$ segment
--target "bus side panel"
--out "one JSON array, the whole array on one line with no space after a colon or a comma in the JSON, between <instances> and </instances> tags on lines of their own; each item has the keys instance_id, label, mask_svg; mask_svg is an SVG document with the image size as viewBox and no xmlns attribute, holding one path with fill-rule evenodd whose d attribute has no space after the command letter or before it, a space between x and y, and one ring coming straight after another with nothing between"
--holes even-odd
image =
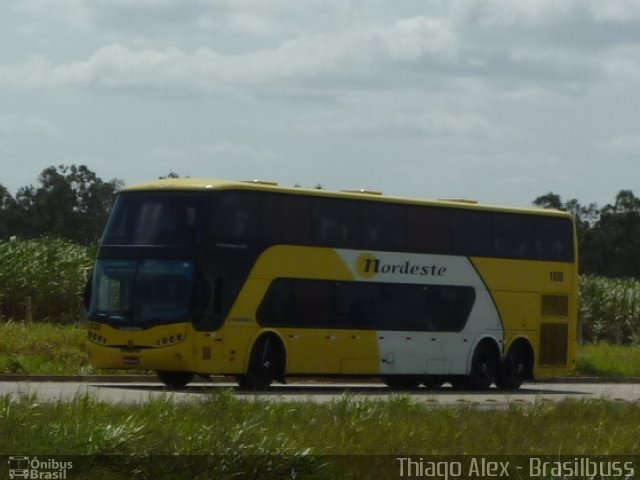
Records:
<instances>
[{"instance_id":1,"label":"bus side panel","mask_svg":"<svg viewBox=\"0 0 640 480\"><path fill-rule=\"evenodd\" d=\"M466 322L460 331L442 331L441 327L428 331L410 331L386 330L378 332L378 349L380 353L380 373L384 375L419 374L467 374L474 347L482 336L490 335L500 345L503 339L503 329L498 311L482 279L468 258L460 256L381 252L365 252L350 250L339 250L340 255L359 281L391 283L473 287L475 300ZM406 325L402 318L396 318L398 322Z\"/></svg>"},{"instance_id":2,"label":"bus side panel","mask_svg":"<svg viewBox=\"0 0 640 480\"><path fill-rule=\"evenodd\" d=\"M349 329L330 329L278 326L263 328L257 324L257 313L271 283L278 278L290 278L351 281L355 278L334 249L279 245L271 247L260 256L241 291L219 336L224 337L223 373L236 374L246 371L253 344L262 332L269 330L277 331L284 344L286 355L286 374L378 374L379 358L375 331L368 331ZM304 319L300 319L299 325L305 325Z\"/></svg>"},{"instance_id":3,"label":"bus side panel","mask_svg":"<svg viewBox=\"0 0 640 480\"><path fill-rule=\"evenodd\" d=\"M474 258L474 263L491 291L505 326L505 353L516 338L526 338L532 346L535 358L534 367L534 376L543 377L566 373L575 367L575 347L577 340L577 276L576 267L574 263Z\"/></svg>"},{"instance_id":4,"label":"bus side panel","mask_svg":"<svg viewBox=\"0 0 640 480\"><path fill-rule=\"evenodd\" d=\"M325 329L291 329L280 329L285 342L288 358L288 368L287 373L296 374L331 373L350 374L377 374L379 360L376 341L376 332L359 330Z\"/></svg>"}]
</instances>

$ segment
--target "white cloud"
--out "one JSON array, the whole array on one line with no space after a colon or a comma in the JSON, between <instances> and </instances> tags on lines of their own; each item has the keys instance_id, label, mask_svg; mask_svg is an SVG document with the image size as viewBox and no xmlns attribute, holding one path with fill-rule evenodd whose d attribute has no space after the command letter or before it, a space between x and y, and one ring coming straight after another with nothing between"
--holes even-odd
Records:
<instances>
[{"instance_id":1,"label":"white cloud","mask_svg":"<svg viewBox=\"0 0 640 480\"><path fill-rule=\"evenodd\" d=\"M612 153L626 155L633 155L635 156L640 155L640 133L633 133L629 134L625 134L614 137L606 141L600 142L598 146Z\"/></svg>"},{"instance_id":2,"label":"white cloud","mask_svg":"<svg viewBox=\"0 0 640 480\"><path fill-rule=\"evenodd\" d=\"M98 174L106 178L134 174L136 179L152 178L174 168L182 174L246 178L262 176L291 183L358 184L365 174L368 186L402 194L405 187L393 174L401 172L414 183L413 194L431 195L422 185L425 178L456 180L460 191L446 192L453 184L439 181L440 196L483 196L482 190L519 199L535 188L534 196L552 188L562 193L562 184L575 186L571 195L589 200L601 200L580 190L601 191L605 175L613 191L618 178L631 178L599 167L605 152L629 162L640 146L632 127L640 123L635 107L640 69L640 0L173 0L9 0L0 27L0 87L4 92L0 128L2 148L17 154L3 157L32 167L13 187L32 181L44 164L100 159ZM26 145L26 136L35 134L55 141ZM571 170L580 161L582 172L593 172L594 179Z\"/></svg>"},{"instance_id":3,"label":"white cloud","mask_svg":"<svg viewBox=\"0 0 640 480\"><path fill-rule=\"evenodd\" d=\"M440 87L453 81L476 77L488 83L498 83L505 92L524 89L535 92L534 84L551 91L573 92L621 72L636 75L639 69L637 47L628 45L633 37L640 43L640 15L635 23L632 37L615 35L621 22L634 23L628 17L620 18L621 3L605 8L595 1L581 1L467 0L455 2L442 13L366 23L354 22L350 28L323 30L312 23L300 25L286 37L259 47L252 42L236 49L218 41L184 42L177 36L172 44L154 42L155 34L142 41L145 30L132 32L120 41L101 45L86 57L54 62L37 56L23 63L0 65L0 85L16 88L62 86L114 89L140 89L137 94L165 89L202 92L275 85L286 94L281 84L319 91L334 87L339 80L353 86L379 87L386 90L391 85L424 85ZM215 38L226 34L223 25L236 23L242 31L270 35L290 12L301 15L299 3L286 0L272 2L207 0L192 0L178 13L172 14L182 3L175 0L128 2L88 2L80 0L65 0L62 4L79 19L99 18L106 22L108 17L124 17L130 8L153 12L150 19L140 21L145 15L127 15L137 22L153 20L158 17L189 35L195 25L215 32ZM312 10L322 10L327 17L353 19L353 11L362 11L361 2L345 3L352 7L341 9L335 1L326 6L314 1ZM48 12L51 8L42 0L29 0L30 10ZM603 39L610 32L611 38L594 47L583 40L591 35Z\"/></svg>"},{"instance_id":4,"label":"white cloud","mask_svg":"<svg viewBox=\"0 0 640 480\"><path fill-rule=\"evenodd\" d=\"M27 0L24 7L36 18L60 17L60 12L69 12L76 22L104 27L106 41L87 56L54 62L40 57L21 63L0 65L0 85L18 88L60 86L118 89L140 88L155 92L163 89L202 92L275 85L283 92L282 83L321 91L335 86L337 81L384 89L400 80L400 84L438 86L474 76L490 83L500 82L500 89L534 91L533 84L552 91L574 91L621 72L635 75L638 70L637 49L628 45L631 40L640 44L640 14L637 0L626 6L621 1L553 0L458 0L420 16L381 19L375 14L356 21L356 14L366 11L365 2L314 1L304 7L292 0L257 1L203 0L145 0L140 2L114 1L62 0L55 9L46 0ZM236 26L238 32L272 38L263 45L229 34ZM145 22L159 30L152 32L140 26ZM113 32L127 30L116 43ZM315 23L306 9L321 15ZM369 10L380 12L386 10L378 4ZM174 41L167 42L165 27ZM227 36L231 43L217 41Z\"/></svg>"},{"instance_id":5,"label":"white cloud","mask_svg":"<svg viewBox=\"0 0 640 480\"><path fill-rule=\"evenodd\" d=\"M34 135L48 137L56 137L60 135L60 130L50 122L43 118L36 116L10 115L0 115L0 135L10 136L21 135Z\"/></svg>"},{"instance_id":6,"label":"white cloud","mask_svg":"<svg viewBox=\"0 0 640 480\"><path fill-rule=\"evenodd\" d=\"M256 85L283 80L314 80L318 77L348 76L355 75L364 76L374 69L396 64L400 67L425 61L448 61L455 53L455 39L442 22L427 18L414 18L383 27L371 27L361 30L334 35L317 35L287 40L275 48L259 50L245 54L225 54L210 48L201 48L190 52L177 48L158 49L152 48L133 48L120 44L107 45L99 49L87 59L54 65L40 57L19 65L0 65L0 81L4 86L23 87L73 86L110 88L151 87L195 88L199 90L239 84Z\"/></svg>"},{"instance_id":7,"label":"white cloud","mask_svg":"<svg viewBox=\"0 0 640 480\"><path fill-rule=\"evenodd\" d=\"M199 146L198 149L201 156L217 161L238 162L254 163L255 162L263 163L280 162L284 160L282 156L266 149L260 149L246 145L239 144L235 144L228 142L217 143Z\"/></svg>"},{"instance_id":8,"label":"white cloud","mask_svg":"<svg viewBox=\"0 0 640 480\"><path fill-rule=\"evenodd\" d=\"M589 3L589 7L594 19L601 21L610 21L623 24L628 23L637 23L640 19L640 0L608 0L606 1L592 0Z\"/></svg>"},{"instance_id":9,"label":"white cloud","mask_svg":"<svg viewBox=\"0 0 640 480\"><path fill-rule=\"evenodd\" d=\"M296 129L302 131L311 131L316 134L329 135L347 135L357 137L381 136L394 137L415 137L427 139L442 138L497 138L514 132L512 128L496 124L487 118L477 114L468 112L454 112L431 108L421 111L402 108L398 105L383 104L379 106L368 104L365 100L349 107L322 111L304 116L304 121L297 125Z\"/></svg>"}]
</instances>

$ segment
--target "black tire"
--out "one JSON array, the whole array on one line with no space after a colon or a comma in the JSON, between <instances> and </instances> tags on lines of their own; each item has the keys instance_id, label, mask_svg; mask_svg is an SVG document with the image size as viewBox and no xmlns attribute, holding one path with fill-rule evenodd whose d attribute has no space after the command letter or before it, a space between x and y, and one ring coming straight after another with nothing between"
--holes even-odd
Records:
<instances>
[{"instance_id":1,"label":"black tire","mask_svg":"<svg viewBox=\"0 0 640 480\"><path fill-rule=\"evenodd\" d=\"M391 375L382 377L383 382L390 388L394 390L412 390L417 389L420 384L420 378L415 376L407 375Z\"/></svg>"},{"instance_id":2,"label":"black tire","mask_svg":"<svg viewBox=\"0 0 640 480\"><path fill-rule=\"evenodd\" d=\"M247 373L236 377L240 389L252 391L260 391L268 389L278 374L278 353L274 338L270 335L265 335L258 340L254 346L251 354Z\"/></svg>"},{"instance_id":3,"label":"black tire","mask_svg":"<svg viewBox=\"0 0 640 480\"><path fill-rule=\"evenodd\" d=\"M443 377L439 375L428 375L421 378L421 383L428 389L438 389L442 386L445 381Z\"/></svg>"},{"instance_id":4,"label":"black tire","mask_svg":"<svg viewBox=\"0 0 640 480\"><path fill-rule=\"evenodd\" d=\"M181 390L185 388L187 384L191 382L194 378L195 374L191 372L171 371L160 371L162 370L156 372L159 380L169 388L173 390Z\"/></svg>"},{"instance_id":5,"label":"black tire","mask_svg":"<svg viewBox=\"0 0 640 480\"><path fill-rule=\"evenodd\" d=\"M469 378L464 375L455 375L457 376L452 376L448 378L448 382L450 383L453 390L459 391L466 390L470 388L469 383Z\"/></svg>"},{"instance_id":6,"label":"black tire","mask_svg":"<svg viewBox=\"0 0 640 480\"><path fill-rule=\"evenodd\" d=\"M529 356L519 346L514 346L509 351L501 363L496 383L498 388L506 390L517 390L527 377L530 366Z\"/></svg>"},{"instance_id":7,"label":"black tire","mask_svg":"<svg viewBox=\"0 0 640 480\"><path fill-rule=\"evenodd\" d=\"M495 347L486 341L479 344L474 353L472 359L471 369L466 381L468 388L475 390L488 390L492 384L496 382L499 369L499 358Z\"/></svg>"}]
</instances>

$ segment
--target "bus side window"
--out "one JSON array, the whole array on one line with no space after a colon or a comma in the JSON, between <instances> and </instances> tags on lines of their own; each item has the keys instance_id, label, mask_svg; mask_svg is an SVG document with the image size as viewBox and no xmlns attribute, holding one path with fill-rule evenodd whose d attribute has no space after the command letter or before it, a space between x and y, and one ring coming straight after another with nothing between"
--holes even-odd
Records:
<instances>
[{"instance_id":1,"label":"bus side window","mask_svg":"<svg viewBox=\"0 0 640 480\"><path fill-rule=\"evenodd\" d=\"M451 238L450 215L448 210L439 208L409 206L406 210L407 240L409 251L435 253L450 253L451 249Z\"/></svg>"},{"instance_id":2,"label":"bus side window","mask_svg":"<svg viewBox=\"0 0 640 480\"><path fill-rule=\"evenodd\" d=\"M531 216L503 213L498 213L494 215L494 222L493 227L495 252L498 257L511 258L534 258L532 237L533 227Z\"/></svg>"},{"instance_id":3,"label":"bus side window","mask_svg":"<svg viewBox=\"0 0 640 480\"><path fill-rule=\"evenodd\" d=\"M406 239L404 217L404 206L371 202L361 203L361 217L362 221L361 240L363 249L393 251L402 251L406 250Z\"/></svg>"},{"instance_id":4,"label":"bus side window","mask_svg":"<svg viewBox=\"0 0 640 480\"><path fill-rule=\"evenodd\" d=\"M301 197L293 195L275 195L265 195L263 202L264 213L263 218L263 233L265 242L269 245L283 244L304 245L311 243L310 206L310 200L305 197Z\"/></svg>"},{"instance_id":5,"label":"bus side window","mask_svg":"<svg viewBox=\"0 0 640 480\"><path fill-rule=\"evenodd\" d=\"M217 198L209 228L210 235L218 242L236 243L241 244L260 239L261 211L258 196L250 192L223 192Z\"/></svg>"},{"instance_id":6,"label":"bus side window","mask_svg":"<svg viewBox=\"0 0 640 480\"><path fill-rule=\"evenodd\" d=\"M488 257L495 256L494 238L492 228L492 213L479 211L467 210L457 210L452 212L452 224L453 246L454 253L458 255L469 256Z\"/></svg>"},{"instance_id":7,"label":"bus side window","mask_svg":"<svg viewBox=\"0 0 640 480\"><path fill-rule=\"evenodd\" d=\"M319 245L346 248L352 248L357 246L359 238L358 205L354 202L330 199L318 198L313 201L312 219L313 229L313 242Z\"/></svg>"},{"instance_id":8,"label":"bus side window","mask_svg":"<svg viewBox=\"0 0 640 480\"><path fill-rule=\"evenodd\" d=\"M541 260L560 261L573 261L574 257L573 248L573 227L571 221L565 218L540 217L535 219L534 224L534 237L536 258Z\"/></svg>"}]
</instances>

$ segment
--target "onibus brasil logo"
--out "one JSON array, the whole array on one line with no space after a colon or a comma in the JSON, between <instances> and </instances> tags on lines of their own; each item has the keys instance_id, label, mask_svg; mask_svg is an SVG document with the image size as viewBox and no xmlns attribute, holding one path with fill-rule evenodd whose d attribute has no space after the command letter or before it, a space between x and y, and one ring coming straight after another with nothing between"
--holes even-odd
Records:
<instances>
[{"instance_id":1,"label":"onibus brasil logo","mask_svg":"<svg viewBox=\"0 0 640 480\"><path fill-rule=\"evenodd\" d=\"M36 457L20 456L10 456L8 460L9 470L9 475L10 479L54 480L67 480L67 471L73 468L72 462L68 461L60 461L55 459L49 458L42 460Z\"/></svg>"}]
</instances>

